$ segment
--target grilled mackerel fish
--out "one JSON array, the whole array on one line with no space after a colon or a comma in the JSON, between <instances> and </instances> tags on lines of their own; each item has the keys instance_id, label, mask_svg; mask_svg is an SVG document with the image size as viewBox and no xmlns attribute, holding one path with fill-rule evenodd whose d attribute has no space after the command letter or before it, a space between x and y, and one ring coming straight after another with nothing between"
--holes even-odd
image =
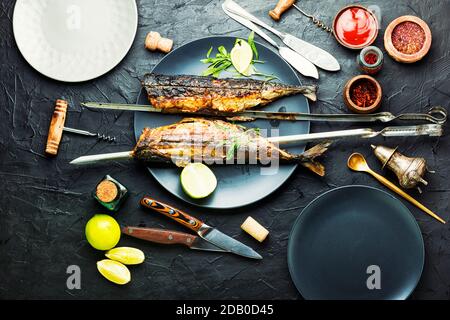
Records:
<instances>
[{"instance_id":1,"label":"grilled mackerel fish","mask_svg":"<svg viewBox=\"0 0 450 320\"><path fill-rule=\"evenodd\" d=\"M317 87L313 85L305 86L295 86L272 82L249 79L218 79L210 77L187 75L179 75L175 76L150 73L145 75L142 84L145 88L147 92L149 101L153 107L162 109L166 112L185 112L194 113L200 111L207 113L215 114L226 113L230 114L247 110L257 106L263 106L279 98L296 94L302 94L311 100L316 102L316 95Z\"/></svg>"},{"instance_id":2,"label":"grilled mackerel fish","mask_svg":"<svg viewBox=\"0 0 450 320\"><path fill-rule=\"evenodd\" d=\"M293 154L279 148L260 135L259 131L219 120L212 120L201 118L186 118L176 123L155 128L144 128L142 133L132 153L135 159L145 162L172 162L181 167L195 161L199 161L209 164L228 164L232 163L243 164L267 164L276 157L281 162L296 162L321 176L326 173L323 165L315 161L315 158L323 154L327 149L330 143L326 142L315 146L301 154Z\"/></svg>"}]
</instances>

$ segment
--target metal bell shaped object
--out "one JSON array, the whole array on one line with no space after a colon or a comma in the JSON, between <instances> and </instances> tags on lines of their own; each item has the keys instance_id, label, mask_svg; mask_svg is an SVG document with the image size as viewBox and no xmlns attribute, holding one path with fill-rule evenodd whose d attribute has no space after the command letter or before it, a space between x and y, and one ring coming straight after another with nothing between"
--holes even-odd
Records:
<instances>
[{"instance_id":1,"label":"metal bell shaped object","mask_svg":"<svg viewBox=\"0 0 450 320\"><path fill-rule=\"evenodd\" d=\"M383 168L386 167L395 173L399 181L400 186L406 189L409 189L417 187L420 193L421 190L418 186L419 182L428 186L428 182L423 178L427 170L426 159L419 157L407 157L397 151L397 148L391 148L383 146L377 146L371 145L372 148L376 157L381 161Z\"/></svg>"}]
</instances>

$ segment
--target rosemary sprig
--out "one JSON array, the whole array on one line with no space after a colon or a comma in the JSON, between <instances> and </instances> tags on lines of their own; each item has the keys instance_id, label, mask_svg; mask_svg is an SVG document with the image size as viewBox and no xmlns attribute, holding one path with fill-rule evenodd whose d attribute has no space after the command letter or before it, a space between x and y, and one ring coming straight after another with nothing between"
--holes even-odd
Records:
<instances>
[{"instance_id":1,"label":"rosemary sprig","mask_svg":"<svg viewBox=\"0 0 450 320\"><path fill-rule=\"evenodd\" d=\"M220 46L216 49L218 51L214 57L210 56L215 48L211 47L206 54L206 58L199 60L203 63L208 65L207 69L202 72L202 76L212 76L216 78L224 71L234 71L236 77L249 77L253 75L257 76L261 76L265 78L265 80L269 81L277 78L276 76L272 75L265 74L259 71L255 68L255 64L262 64L266 62L259 60L259 56L254 40L254 32L252 31L249 36L247 41L251 48L253 52L253 59L250 66L251 69L248 75L244 75L238 72L234 67L232 63L230 54L224 46ZM235 43L241 40L237 38Z\"/></svg>"}]
</instances>

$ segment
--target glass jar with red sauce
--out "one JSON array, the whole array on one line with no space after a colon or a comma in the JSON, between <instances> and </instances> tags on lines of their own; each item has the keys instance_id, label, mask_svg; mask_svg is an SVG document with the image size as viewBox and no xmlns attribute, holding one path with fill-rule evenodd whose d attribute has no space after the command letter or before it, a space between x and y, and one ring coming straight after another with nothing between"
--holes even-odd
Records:
<instances>
[{"instance_id":1,"label":"glass jar with red sauce","mask_svg":"<svg viewBox=\"0 0 450 320\"><path fill-rule=\"evenodd\" d=\"M333 23L333 30L336 40L345 47L352 49L361 49L372 44L375 40L378 34L379 24L375 14L365 7L358 5L352 5L342 8L337 14Z\"/></svg>"}]
</instances>

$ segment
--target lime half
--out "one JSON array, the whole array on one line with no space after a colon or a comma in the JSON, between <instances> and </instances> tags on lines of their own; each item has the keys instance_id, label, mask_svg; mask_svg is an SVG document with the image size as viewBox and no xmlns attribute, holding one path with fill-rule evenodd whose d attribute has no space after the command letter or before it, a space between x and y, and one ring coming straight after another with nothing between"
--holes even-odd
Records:
<instances>
[{"instance_id":1,"label":"lime half","mask_svg":"<svg viewBox=\"0 0 450 320\"><path fill-rule=\"evenodd\" d=\"M205 165L201 163L190 163L181 171L180 179L182 187L186 194L195 199L199 199L204 198L210 195L215 189L217 185L217 180L213 172Z\"/></svg>"},{"instance_id":2,"label":"lime half","mask_svg":"<svg viewBox=\"0 0 450 320\"><path fill-rule=\"evenodd\" d=\"M235 68L239 73L244 74L248 69L252 61L253 57L253 53L252 49L248 43L244 40L238 39L235 45L231 51L230 55L232 63Z\"/></svg>"}]
</instances>

